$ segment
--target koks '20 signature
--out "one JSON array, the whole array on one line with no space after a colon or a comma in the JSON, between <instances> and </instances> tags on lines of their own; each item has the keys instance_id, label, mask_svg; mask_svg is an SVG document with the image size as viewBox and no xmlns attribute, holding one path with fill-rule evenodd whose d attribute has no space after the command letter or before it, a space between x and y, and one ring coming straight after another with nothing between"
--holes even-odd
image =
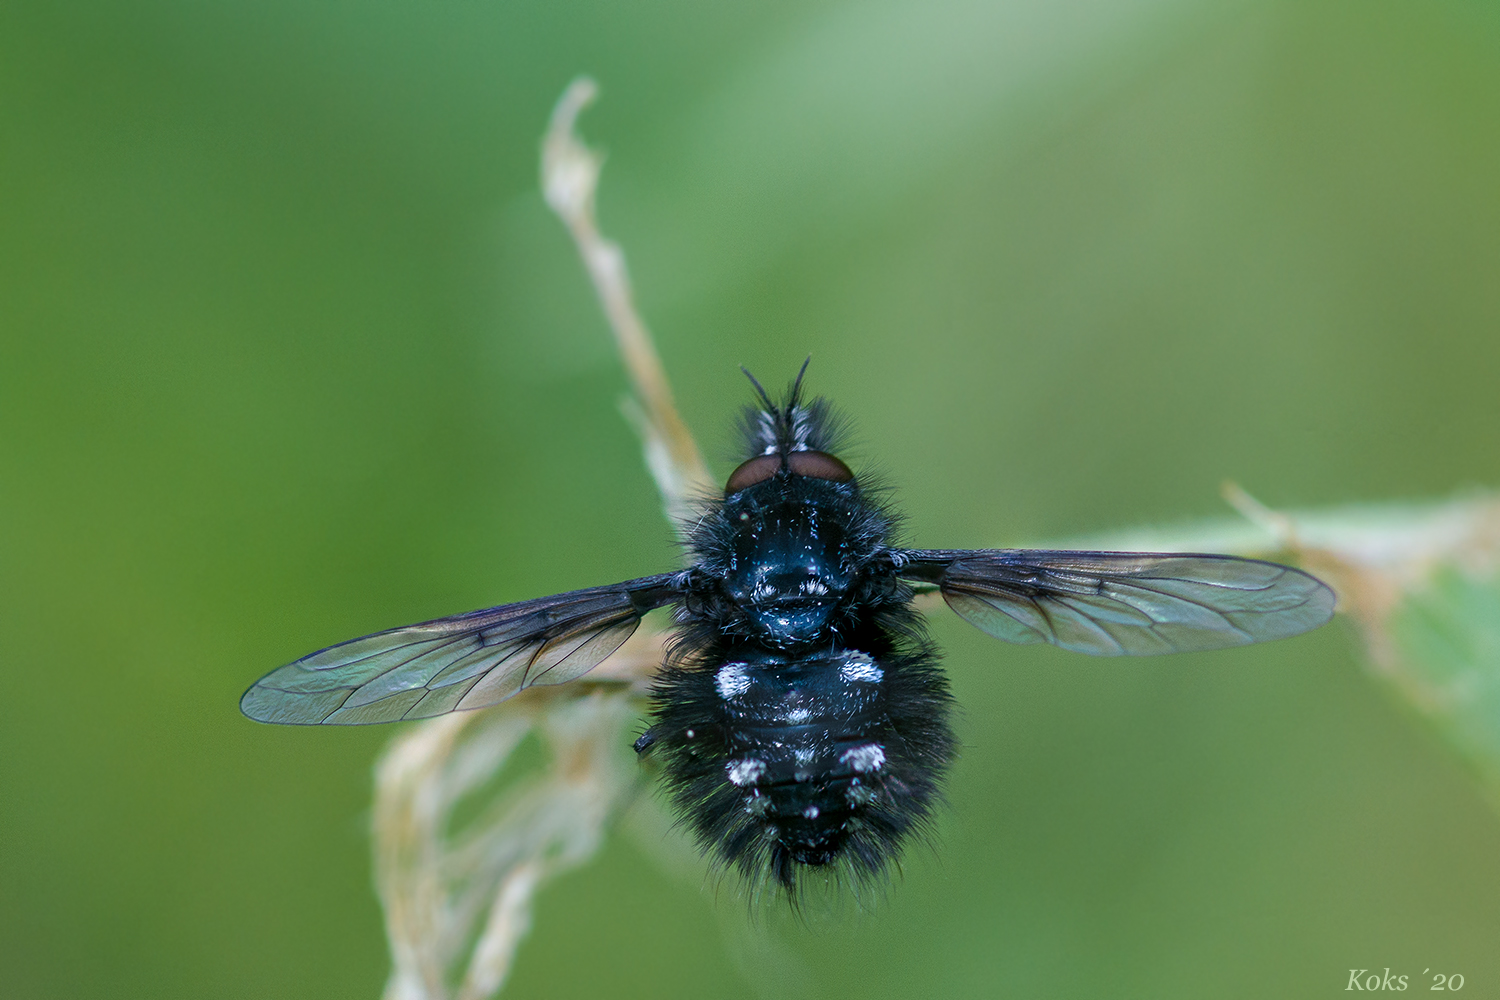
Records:
<instances>
[{"instance_id":1,"label":"koks '20 signature","mask_svg":"<svg viewBox=\"0 0 1500 1000\"><path fill-rule=\"evenodd\" d=\"M1408 987L1408 975L1392 975L1391 969L1387 966L1382 972L1372 972L1368 969L1351 969L1346 990L1373 991L1387 990L1394 991L1405 991ZM1427 989L1440 991L1449 990L1456 991L1462 989L1466 978L1461 974L1449 974L1439 973L1432 975L1432 985ZM1422 975L1426 976L1431 973L1431 969L1424 969Z\"/></svg>"}]
</instances>

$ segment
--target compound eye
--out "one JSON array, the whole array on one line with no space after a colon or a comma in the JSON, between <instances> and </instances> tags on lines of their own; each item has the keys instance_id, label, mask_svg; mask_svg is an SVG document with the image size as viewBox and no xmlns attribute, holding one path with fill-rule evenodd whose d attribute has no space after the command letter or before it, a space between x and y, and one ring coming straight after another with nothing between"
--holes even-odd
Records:
<instances>
[{"instance_id":1,"label":"compound eye","mask_svg":"<svg viewBox=\"0 0 1500 1000\"><path fill-rule=\"evenodd\" d=\"M731 474L725 488L726 495L732 494L772 478L781 467L781 456L773 454L757 456L743 463Z\"/></svg>"},{"instance_id":2,"label":"compound eye","mask_svg":"<svg viewBox=\"0 0 1500 1000\"><path fill-rule=\"evenodd\" d=\"M804 476L837 482L848 482L854 479L852 472L841 460L834 456L823 452L808 451L791 452L788 456L788 465L791 472Z\"/></svg>"}]
</instances>

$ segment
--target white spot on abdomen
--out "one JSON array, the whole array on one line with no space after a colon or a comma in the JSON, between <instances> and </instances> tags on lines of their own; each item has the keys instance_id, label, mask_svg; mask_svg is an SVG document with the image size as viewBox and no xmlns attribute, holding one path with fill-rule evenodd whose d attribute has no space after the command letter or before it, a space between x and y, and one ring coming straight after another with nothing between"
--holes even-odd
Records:
<instances>
[{"instance_id":1,"label":"white spot on abdomen","mask_svg":"<svg viewBox=\"0 0 1500 1000\"><path fill-rule=\"evenodd\" d=\"M840 679L846 683L860 682L869 683L878 683L883 680L883 671L868 654L851 650L840 667Z\"/></svg>"},{"instance_id":2,"label":"white spot on abdomen","mask_svg":"<svg viewBox=\"0 0 1500 1000\"><path fill-rule=\"evenodd\" d=\"M882 767L885 762L885 756L883 750L878 744L871 743L852 748L841 754L839 760L858 772L869 772L877 770Z\"/></svg>"},{"instance_id":3,"label":"white spot on abdomen","mask_svg":"<svg viewBox=\"0 0 1500 1000\"><path fill-rule=\"evenodd\" d=\"M766 765L764 761L752 758L730 761L726 768L728 779L732 784L742 787L753 784L763 776L766 770Z\"/></svg>"},{"instance_id":4,"label":"white spot on abdomen","mask_svg":"<svg viewBox=\"0 0 1500 1000\"><path fill-rule=\"evenodd\" d=\"M750 688L750 680L747 673L747 663L730 663L721 668L716 677L716 686L721 699L729 700L745 693Z\"/></svg>"}]
</instances>

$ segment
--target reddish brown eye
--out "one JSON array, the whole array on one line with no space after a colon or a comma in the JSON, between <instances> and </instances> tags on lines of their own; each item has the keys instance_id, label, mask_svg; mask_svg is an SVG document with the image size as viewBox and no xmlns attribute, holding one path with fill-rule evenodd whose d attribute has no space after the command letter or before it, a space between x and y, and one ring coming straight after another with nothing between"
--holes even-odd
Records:
<instances>
[{"instance_id":1,"label":"reddish brown eye","mask_svg":"<svg viewBox=\"0 0 1500 1000\"><path fill-rule=\"evenodd\" d=\"M849 482L854 478L850 469L838 457L822 452L809 450L792 452L788 456L788 465L791 472L804 476L837 482Z\"/></svg>"},{"instance_id":2,"label":"reddish brown eye","mask_svg":"<svg viewBox=\"0 0 1500 1000\"><path fill-rule=\"evenodd\" d=\"M793 474L837 482L848 482L853 480L853 474L843 462L833 455L816 451L795 451L788 454L786 458L788 469ZM780 468L782 460L779 454L757 456L743 463L732 473L726 485L726 494L732 494L772 478Z\"/></svg>"},{"instance_id":3,"label":"reddish brown eye","mask_svg":"<svg viewBox=\"0 0 1500 1000\"><path fill-rule=\"evenodd\" d=\"M732 494L769 479L777 472L781 464L781 458L778 454L758 456L743 463L731 474L725 488L726 494Z\"/></svg>"}]
</instances>

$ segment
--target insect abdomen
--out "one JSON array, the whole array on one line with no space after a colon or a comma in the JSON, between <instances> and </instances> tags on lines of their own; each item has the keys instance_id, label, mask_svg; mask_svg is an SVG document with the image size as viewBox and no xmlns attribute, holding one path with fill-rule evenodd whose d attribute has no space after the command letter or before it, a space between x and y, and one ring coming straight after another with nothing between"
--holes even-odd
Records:
<instances>
[{"instance_id":1,"label":"insect abdomen","mask_svg":"<svg viewBox=\"0 0 1500 1000\"><path fill-rule=\"evenodd\" d=\"M905 835L928 819L954 748L946 720L949 701L946 684L925 648L913 653L885 650L881 656L850 648L794 658L756 648L728 649L696 666L669 668L658 683L652 736L664 750L667 784L703 843L754 880L769 873L791 891L798 867L845 863L856 877L876 876L891 860Z\"/></svg>"}]
</instances>

